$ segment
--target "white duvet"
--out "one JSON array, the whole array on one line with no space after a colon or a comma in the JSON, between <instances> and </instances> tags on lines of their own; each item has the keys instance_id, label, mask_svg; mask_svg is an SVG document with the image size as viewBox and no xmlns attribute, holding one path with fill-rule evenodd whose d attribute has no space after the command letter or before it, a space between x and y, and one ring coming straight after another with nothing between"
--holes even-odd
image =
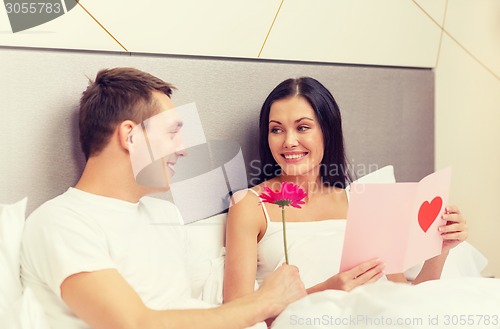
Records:
<instances>
[{"instance_id":1,"label":"white duvet","mask_svg":"<svg viewBox=\"0 0 500 329\"><path fill-rule=\"evenodd\" d=\"M455 328L500 328L500 279L474 278L456 278L452 279L431 281L414 286L386 281L382 281L369 285L359 287L349 292L331 290L312 294L288 306L274 322L272 328Z\"/></svg>"}]
</instances>

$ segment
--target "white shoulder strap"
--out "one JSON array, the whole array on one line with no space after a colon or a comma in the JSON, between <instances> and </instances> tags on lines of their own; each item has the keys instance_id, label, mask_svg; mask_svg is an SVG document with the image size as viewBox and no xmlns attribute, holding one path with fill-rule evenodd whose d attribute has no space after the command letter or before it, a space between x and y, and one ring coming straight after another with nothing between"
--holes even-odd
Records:
<instances>
[{"instance_id":1,"label":"white shoulder strap","mask_svg":"<svg viewBox=\"0 0 500 329\"><path fill-rule=\"evenodd\" d=\"M247 189L252 192L261 200L261 204L263 211L265 215L266 220L269 224L270 220L264 201L263 203L261 198L260 198L258 193L252 189Z\"/></svg>"}]
</instances>

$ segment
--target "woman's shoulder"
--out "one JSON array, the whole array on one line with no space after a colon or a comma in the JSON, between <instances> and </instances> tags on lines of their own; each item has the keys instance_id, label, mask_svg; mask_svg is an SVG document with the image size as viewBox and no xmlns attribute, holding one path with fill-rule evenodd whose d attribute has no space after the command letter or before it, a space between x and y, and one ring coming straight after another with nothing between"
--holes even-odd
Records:
<instances>
[{"instance_id":1,"label":"woman's shoulder","mask_svg":"<svg viewBox=\"0 0 500 329\"><path fill-rule=\"evenodd\" d=\"M243 209L248 210L258 205L260 201L259 194L261 193L261 189L255 187L240 190L234 193L231 197L231 205L228 211L233 211Z\"/></svg>"},{"instance_id":2,"label":"woman's shoulder","mask_svg":"<svg viewBox=\"0 0 500 329\"><path fill-rule=\"evenodd\" d=\"M231 198L231 205L229 209L229 213L235 213L239 212L244 213L247 215L252 215L257 213L262 214L261 200L259 195L264 192L266 187L272 188L274 179L272 179L261 183L250 188L240 190L234 193Z\"/></svg>"},{"instance_id":3,"label":"woman's shoulder","mask_svg":"<svg viewBox=\"0 0 500 329\"><path fill-rule=\"evenodd\" d=\"M265 192L265 187L273 188L274 183L275 179L271 179L263 182L257 185L244 189L238 191L233 193L233 197L236 197L241 200L242 199L249 195L255 196L257 199L261 193ZM254 197L250 197L251 200Z\"/></svg>"},{"instance_id":4,"label":"woman's shoulder","mask_svg":"<svg viewBox=\"0 0 500 329\"><path fill-rule=\"evenodd\" d=\"M253 186L252 193L250 189L244 189L234 193L231 199L231 204L228 213L228 231L232 231L236 228L243 231L250 232L255 232L256 234L262 230L265 223L265 219L262 208L261 201L258 195L259 193Z\"/></svg>"}]
</instances>

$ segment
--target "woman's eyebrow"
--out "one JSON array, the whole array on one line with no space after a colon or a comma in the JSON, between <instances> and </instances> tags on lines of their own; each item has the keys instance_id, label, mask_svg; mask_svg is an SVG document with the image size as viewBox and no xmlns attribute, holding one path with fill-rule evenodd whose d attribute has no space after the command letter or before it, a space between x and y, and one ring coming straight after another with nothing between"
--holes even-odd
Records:
<instances>
[{"instance_id":1,"label":"woman's eyebrow","mask_svg":"<svg viewBox=\"0 0 500 329\"><path fill-rule=\"evenodd\" d=\"M303 120L307 120L315 122L314 121L312 118L307 117L303 117L301 118L300 118L296 120L295 119L295 123L298 123L302 121Z\"/></svg>"},{"instance_id":2,"label":"woman's eyebrow","mask_svg":"<svg viewBox=\"0 0 500 329\"><path fill-rule=\"evenodd\" d=\"M314 123L314 119L307 117L302 117L294 121L294 123L298 123L304 120L306 120L313 121ZM273 122L279 124L283 124L280 121L276 120L270 120L269 123Z\"/></svg>"}]
</instances>

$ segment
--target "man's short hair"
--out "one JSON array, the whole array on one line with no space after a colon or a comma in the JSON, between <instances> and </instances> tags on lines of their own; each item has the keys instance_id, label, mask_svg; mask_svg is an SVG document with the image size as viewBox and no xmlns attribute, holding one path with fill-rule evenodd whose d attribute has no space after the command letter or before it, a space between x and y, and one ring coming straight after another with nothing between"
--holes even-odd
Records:
<instances>
[{"instance_id":1,"label":"man's short hair","mask_svg":"<svg viewBox=\"0 0 500 329\"><path fill-rule=\"evenodd\" d=\"M99 71L94 82L90 81L88 87L83 93L80 101L79 118L80 141L81 147L86 159L100 153L107 144L117 125L126 120L130 120L139 123L158 113L158 107L152 96L153 91L161 92L170 97L175 87L168 83L152 75L134 68L112 68Z\"/></svg>"}]
</instances>

